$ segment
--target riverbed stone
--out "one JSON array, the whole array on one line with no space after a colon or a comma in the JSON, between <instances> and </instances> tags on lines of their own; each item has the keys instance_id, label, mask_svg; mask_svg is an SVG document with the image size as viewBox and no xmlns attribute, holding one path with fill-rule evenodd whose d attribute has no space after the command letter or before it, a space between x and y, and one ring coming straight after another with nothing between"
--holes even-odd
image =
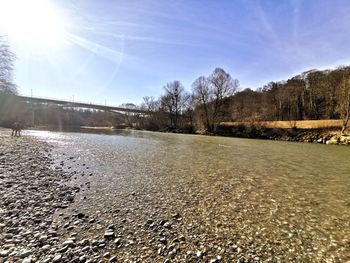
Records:
<instances>
[{"instance_id":1,"label":"riverbed stone","mask_svg":"<svg viewBox=\"0 0 350 263\"><path fill-rule=\"evenodd\" d=\"M208 166L202 174L195 174L185 163L180 170L175 172L169 167L169 174L157 174L157 167L152 170L156 176L149 178L142 174L149 174L142 168L130 177L124 178L118 177L117 189L106 192L96 189L95 180L101 180L99 172L93 165L89 165L95 176L91 177L80 177L81 171L74 173L80 158L84 159L84 154L71 160L77 161L74 166L67 158L61 167L59 159L62 155L60 148L51 150L48 144L26 137L18 138L17 144L12 144L10 137L2 137L0 130L0 195L1 224L0 229L0 261L21 262L30 258L34 262L80 262L80 258L86 262L100 262L116 260L123 262L211 262L227 262L321 262L325 258L344 259L349 247L347 224L348 212L344 209L341 219L333 214L318 214L314 211L325 209L324 204L314 197L321 194L329 198L327 190L323 193L312 192L306 185L307 199L304 195L294 196L294 191L271 191L271 184L279 182L278 189L285 190L289 181L286 173L281 181L274 177L267 184L254 169L254 162L242 172L225 171L225 167L212 170ZM304 172L297 168L292 179L303 184ZM344 198L336 204L343 207L347 207L348 200ZM26 257L20 258L21 252L27 249L33 252ZM56 165L63 168L57 170L52 163L53 159L58 159ZM67 156L73 156L72 149L67 149ZM87 189L87 180L91 180L91 190ZM88 198L83 200L80 186ZM109 238L104 235L109 232L114 234ZM307 182L312 186L318 182ZM73 167L67 172L67 166ZM286 165L281 163L281 169ZM210 164L209 158L205 163Z\"/></svg>"},{"instance_id":2,"label":"riverbed stone","mask_svg":"<svg viewBox=\"0 0 350 263\"><path fill-rule=\"evenodd\" d=\"M61 262L62 258L62 255L61 254L57 254L57 256L56 254L52 260L54 263L57 262Z\"/></svg>"}]
</instances>

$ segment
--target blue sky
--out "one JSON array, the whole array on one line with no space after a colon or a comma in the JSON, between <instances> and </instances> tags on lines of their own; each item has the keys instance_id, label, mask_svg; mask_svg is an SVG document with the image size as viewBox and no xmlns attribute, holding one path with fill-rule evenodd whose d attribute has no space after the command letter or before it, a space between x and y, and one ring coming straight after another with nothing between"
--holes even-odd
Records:
<instances>
[{"instance_id":1,"label":"blue sky","mask_svg":"<svg viewBox=\"0 0 350 263\"><path fill-rule=\"evenodd\" d=\"M262 1L254 0L163 0L78 0L74 1L62 0L18 0L16 8L9 6L10 0L0 0L0 34L6 36L17 56L15 77L20 93L29 95L32 89L34 96L52 97L82 101L118 105L125 102L141 103L143 96L159 96L163 91L163 86L169 81L180 80L188 91L192 83L200 75L209 75L215 67L222 67L240 81L241 89L249 87L253 89L260 87L268 82L286 79L305 70L316 68L332 68L350 63L350 2L346 0L266 0ZM20 22L11 19L16 16L16 9L24 11L16 17ZM23 2L31 3L33 7L21 6ZM8 18L1 18L4 13L11 14ZM47 40L53 38L53 43Z\"/></svg>"}]
</instances>

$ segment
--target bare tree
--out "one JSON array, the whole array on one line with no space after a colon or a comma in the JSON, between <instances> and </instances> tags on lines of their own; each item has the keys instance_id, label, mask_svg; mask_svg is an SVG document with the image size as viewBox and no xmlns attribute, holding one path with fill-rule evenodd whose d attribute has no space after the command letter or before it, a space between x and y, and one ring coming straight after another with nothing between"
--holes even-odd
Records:
<instances>
[{"instance_id":1,"label":"bare tree","mask_svg":"<svg viewBox=\"0 0 350 263\"><path fill-rule=\"evenodd\" d=\"M211 104L212 109L211 124L210 130L213 131L215 130L219 120L219 117L223 112L224 99L235 94L238 88L239 84L238 80L231 77L229 73L225 72L222 68L216 68L213 73L209 76L208 80L210 84L210 90L212 105Z\"/></svg>"},{"instance_id":2,"label":"bare tree","mask_svg":"<svg viewBox=\"0 0 350 263\"><path fill-rule=\"evenodd\" d=\"M141 109L153 112L152 114L145 116L142 120L142 124L143 128L150 130L159 130L163 128L166 125L165 114L161 106L162 102L161 103L161 99L155 99L154 97L150 96L146 96L142 98L144 100L142 104L141 105Z\"/></svg>"},{"instance_id":3,"label":"bare tree","mask_svg":"<svg viewBox=\"0 0 350 263\"><path fill-rule=\"evenodd\" d=\"M227 98L228 98L236 93L239 84L237 79L233 79L230 74L226 72L221 68L216 68L211 75L207 78L202 76L196 79L192 86L193 98L197 105L197 109L203 111L203 115L202 119L206 130L211 131L215 131L221 117L225 116L225 108L226 110L225 103L229 105Z\"/></svg>"},{"instance_id":4,"label":"bare tree","mask_svg":"<svg viewBox=\"0 0 350 263\"><path fill-rule=\"evenodd\" d=\"M0 36L0 92L7 94L17 94L17 89L15 84L13 84L13 65L15 58L15 56L11 51L9 46L2 36Z\"/></svg>"},{"instance_id":5,"label":"bare tree","mask_svg":"<svg viewBox=\"0 0 350 263\"><path fill-rule=\"evenodd\" d=\"M124 114L126 123L129 127L133 127L134 124L138 116L138 114L137 113L129 112L125 112ZM124 103L120 106L127 109L136 109L138 108L137 105L136 105L132 103Z\"/></svg>"},{"instance_id":6,"label":"bare tree","mask_svg":"<svg viewBox=\"0 0 350 263\"><path fill-rule=\"evenodd\" d=\"M204 125L207 130L209 130L211 126L210 119L209 111L210 95L211 97L210 90L210 84L207 78L203 76L197 78L192 85L193 98L195 103L198 108L203 108L204 114Z\"/></svg>"},{"instance_id":7,"label":"bare tree","mask_svg":"<svg viewBox=\"0 0 350 263\"><path fill-rule=\"evenodd\" d=\"M341 133L344 134L347 128L350 116L350 75L348 70L344 69L343 70L343 74L339 89L339 95L338 106L340 114L343 124Z\"/></svg>"},{"instance_id":8,"label":"bare tree","mask_svg":"<svg viewBox=\"0 0 350 263\"><path fill-rule=\"evenodd\" d=\"M184 88L180 82L178 81L168 82L167 84L164 88L166 92L166 94L162 97L162 101L163 105L165 105L168 110L169 111L170 123L171 128L175 128L175 130L178 126L178 121L183 105L183 98Z\"/></svg>"},{"instance_id":9,"label":"bare tree","mask_svg":"<svg viewBox=\"0 0 350 263\"><path fill-rule=\"evenodd\" d=\"M180 111L178 122L178 126L185 129L189 130L190 126L192 131L193 127L193 119L194 107L192 94L186 91L183 91L180 98L179 103L179 113Z\"/></svg>"},{"instance_id":10,"label":"bare tree","mask_svg":"<svg viewBox=\"0 0 350 263\"><path fill-rule=\"evenodd\" d=\"M143 103L141 105L141 109L149 111L153 111L154 112L158 110L159 110L159 101L154 98L155 97L150 96L147 96L143 97Z\"/></svg>"}]
</instances>

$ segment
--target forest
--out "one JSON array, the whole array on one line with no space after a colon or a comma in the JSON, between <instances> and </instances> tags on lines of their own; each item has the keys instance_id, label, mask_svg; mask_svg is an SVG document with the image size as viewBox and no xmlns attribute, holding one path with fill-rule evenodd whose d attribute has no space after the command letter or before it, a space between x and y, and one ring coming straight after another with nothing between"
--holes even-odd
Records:
<instances>
[{"instance_id":1,"label":"forest","mask_svg":"<svg viewBox=\"0 0 350 263\"><path fill-rule=\"evenodd\" d=\"M220 123L232 121L254 123L264 121L324 120L333 119L341 119L343 123L343 132L348 125L350 106L350 67L343 66L333 70L312 70L304 72L285 81L271 82L256 90L248 88L239 90L238 80L233 78L224 70L217 67L209 77L202 76L193 81L191 93L187 93L178 81L168 83L164 88L165 93L158 99L145 97L142 107L158 113L149 117L148 129L159 129L166 128L175 129L180 128L185 129L189 127L194 129L215 132Z\"/></svg>"}]
</instances>

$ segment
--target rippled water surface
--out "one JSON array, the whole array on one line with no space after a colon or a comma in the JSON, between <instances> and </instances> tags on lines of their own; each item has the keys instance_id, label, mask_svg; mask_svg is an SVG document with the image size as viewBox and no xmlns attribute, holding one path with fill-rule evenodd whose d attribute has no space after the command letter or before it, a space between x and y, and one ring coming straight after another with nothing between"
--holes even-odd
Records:
<instances>
[{"instance_id":1,"label":"rippled water surface","mask_svg":"<svg viewBox=\"0 0 350 263\"><path fill-rule=\"evenodd\" d=\"M80 193L74 205L75 209L80 208L95 213L112 209L130 209L140 223L149 217L157 215L166 217L172 213L181 213L182 221L179 227L183 233L199 237L207 243L218 239L239 244L244 248L252 243L263 248L270 246L273 251L283 259L325 262L334 262L350 258L350 147L244 139L156 133L137 131L120 131L110 135L97 134L29 131L30 135L49 142L55 146L54 155L79 171L84 171L85 176L79 176L72 180L72 184L91 186ZM68 158L73 157L74 162Z\"/></svg>"}]
</instances>

